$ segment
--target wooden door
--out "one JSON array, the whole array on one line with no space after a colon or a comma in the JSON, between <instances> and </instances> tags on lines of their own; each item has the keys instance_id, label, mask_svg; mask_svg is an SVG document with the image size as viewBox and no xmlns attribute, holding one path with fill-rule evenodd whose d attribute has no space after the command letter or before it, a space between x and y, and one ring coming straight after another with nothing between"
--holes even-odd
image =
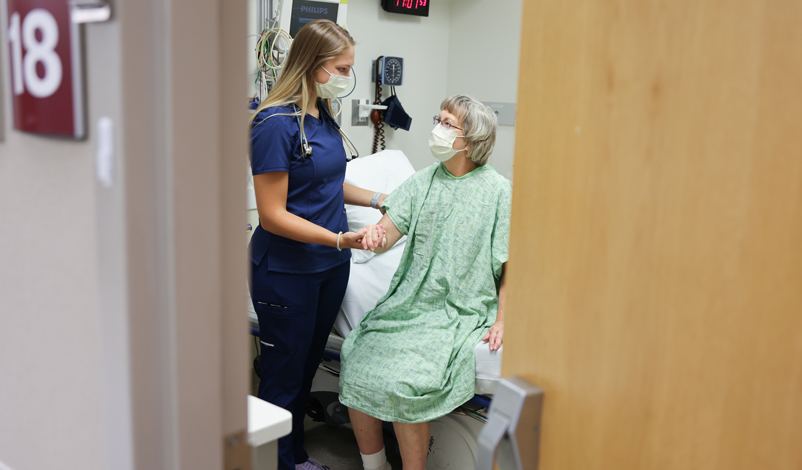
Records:
<instances>
[{"instance_id":1,"label":"wooden door","mask_svg":"<svg viewBox=\"0 0 802 470\"><path fill-rule=\"evenodd\" d=\"M521 375L545 389L540 468L544 470L643 469L799 470L802 466L802 26L802 3L798 0L607 0L524 1L506 338L503 376Z\"/></svg>"}]
</instances>

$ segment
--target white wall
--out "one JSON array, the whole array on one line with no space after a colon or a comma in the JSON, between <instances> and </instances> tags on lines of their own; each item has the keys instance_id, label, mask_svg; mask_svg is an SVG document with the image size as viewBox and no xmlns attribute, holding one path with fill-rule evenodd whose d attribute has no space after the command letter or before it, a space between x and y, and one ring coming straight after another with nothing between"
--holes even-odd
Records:
<instances>
[{"instance_id":1,"label":"white wall","mask_svg":"<svg viewBox=\"0 0 802 470\"><path fill-rule=\"evenodd\" d=\"M517 102L521 25L522 0L451 0L450 5L451 26L448 51L447 95L462 93L484 102ZM515 126L499 126L495 148L488 163L504 176L512 180L515 133Z\"/></svg>"},{"instance_id":2,"label":"white wall","mask_svg":"<svg viewBox=\"0 0 802 470\"><path fill-rule=\"evenodd\" d=\"M522 0L442 0L432 3L428 19L383 12L378 1L349 1L347 27L357 42L355 67L360 80L353 94L344 100L343 127L363 155L370 153L373 139L373 127L351 127L351 98L373 98L374 84L369 81L370 61L381 55L402 56L405 60L404 85L396 88L400 101L413 120L411 131L393 130L385 126L387 147L403 150L417 170L435 162L428 149L428 137L432 128L431 117L439 112L439 104L445 97L459 93L468 94L481 101L513 102L517 100L518 65L520 42ZM512 179L515 127L500 125L495 149L489 163L507 178Z\"/></svg>"},{"instance_id":3,"label":"white wall","mask_svg":"<svg viewBox=\"0 0 802 470\"><path fill-rule=\"evenodd\" d=\"M352 0L348 3L347 27L357 43L355 69L357 85L353 94L343 100L342 126L363 156L371 153L374 133L373 127L351 127L351 99L368 98L373 101L375 85L370 81L371 61L382 55L401 56L405 62L404 84L396 89L400 102L413 120L410 131L393 130L385 124L386 147L400 149L407 155L416 169L421 169L435 162L428 149L428 139L432 128L431 117L439 113L439 104L445 97L459 93L468 94L481 101L515 102L517 98L518 65L522 0L439 0L431 4L429 18L387 13L381 8L379 0ZM515 128L511 126L500 126L496 146L489 163L503 175L511 179ZM256 38L250 38L251 50ZM383 97L389 96L389 90L384 90Z\"/></svg>"},{"instance_id":4,"label":"white wall","mask_svg":"<svg viewBox=\"0 0 802 470\"><path fill-rule=\"evenodd\" d=\"M403 108L413 118L410 131L394 130L385 124L385 132L387 148L403 150L417 170L435 162L428 148L428 139L432 128L431 117L439 113L439 104L446 95L448 68L447 51L449 42L450 18L449 3L441 1L432 2L429 18L388 13L381 9L379 0L352 0L348 5L348 30L357 42L355 69L358 81L356 89L352 95L344 99L343 128L363 156L371 153L374 132L372 127L351 127L351 98L370 98L372 103L375 93L375 84L370 81L371 61L383 55L404 57L404 83L395 89ZM383 98L389 96L388 87L384 87Z\"/></svg>"},{"instance_id":5,"label":"white wall","mask_svg":"<svg viewBox=\"0 0 802 470\"><path fill-rule=\"evenodd\" d=\"M370 60L382 55L395 55L405 58L404 85L396 88L400 101L413 120L410 132L385 128L387 147L403 150L417 170L435 162L428 149L428 137L432 128L431 117L439 112L439 104L446 97L459 93L468 94L481 101L512 102L517 101L518 61L520 48L521 14L522 0L453 0L433 2L428 19L383 12L378 1L353 1L348 4L348 28L356 40L356 66L359 80L355 93L344 100L343 127L363 154L369 154L372 146L373 127L350 127L352 98L373 98L374 84L364 77L369 74ZM512 179L515 130L514 126L500 126L495 149L489 163L507 178Z\"/></svg>"}]
</instances>

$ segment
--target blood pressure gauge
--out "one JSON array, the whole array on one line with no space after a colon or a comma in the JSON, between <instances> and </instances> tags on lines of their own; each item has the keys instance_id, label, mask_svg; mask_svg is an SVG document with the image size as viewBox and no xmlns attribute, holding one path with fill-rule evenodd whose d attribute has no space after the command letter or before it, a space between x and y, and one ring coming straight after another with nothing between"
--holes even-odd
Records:
<instances>
[{"instance_id":1,"label":"blood pressure gauge","mask_svg":"<svg viewBox=\"0 0 802 470\"><path fill-rule=\"evenodd\" d=\"M382 58L381 75L381 84L387 86L398 86L402 85L403 71L403 58L397 57L386 56Z\"/></svg>"}]
</instances>

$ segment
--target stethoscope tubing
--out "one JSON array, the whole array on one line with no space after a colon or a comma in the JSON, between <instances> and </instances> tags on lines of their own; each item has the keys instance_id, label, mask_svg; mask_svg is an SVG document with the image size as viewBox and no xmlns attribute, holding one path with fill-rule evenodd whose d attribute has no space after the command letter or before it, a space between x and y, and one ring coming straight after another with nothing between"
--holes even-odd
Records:
<instances>
[{"instance_id":1,"label":"stethoscope tubing","mask_svg":"<svg viewBox=\"0 0 802 470\"><path fill-rule=\"evenodd\" d=\"M359 153L352 141L337 122L330 114L326 108L326 106L321 106L321 112L326 114L328 119L337 129L346 140L352 154L350 160L359 157ZM296 121L299 128L299 133L301 140L301 155L308 156L312 155L312 149L308 142L301 126L300 111L297 106L298 105L293 104L293 109L296 113Z\"/></svg>"}]
</instances>

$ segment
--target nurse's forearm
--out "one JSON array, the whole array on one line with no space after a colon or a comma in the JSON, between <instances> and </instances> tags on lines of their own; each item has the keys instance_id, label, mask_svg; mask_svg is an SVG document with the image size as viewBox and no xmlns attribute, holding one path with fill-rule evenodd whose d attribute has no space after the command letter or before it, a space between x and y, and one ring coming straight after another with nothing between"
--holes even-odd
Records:
<instances>
[{"instance_id":1,"label":"nurse's forearm","mask_svg":"<svg viewBox=\"0 0 802 470\"><path fill-rule=\"evenodd\" d=\"M268 172L254 175L254 188L260 221L263 228L277 235L304 243L311 243L335 247L337 246L338 233L334 233L303 218L290 213L287 209L288 172ZM356 234L340 237L340 248L357 248ZM342 239L346 239L344 244Z\"/></svg>"},{"instance_id":2,"label":"nurse's forearm","mask_svg":"<svg viewBox=\"0 0 802 470\"><path fill-rule=\"evenodd\" d=\"M344 182L343 187L345 204L367 207L370 207L371 200L375 193L375 191L360 188ZM379 208L387 195L382 193L379 199Z\"/></svg>"},{"instance_id":3,"label":"nurse's forearm","mask_svg":"<svg viewBox=\"0 0 802 470\"><path fill-rule=\"evenodd\" d=\"M260 212L259 217L264 229L274 234L297 241L305 243L311 243L329 246L336 247L338 234L330 231L303 218L284 210L277 210L272 213L268 213L264 214Z\"/></svg>"}]
</instances>

